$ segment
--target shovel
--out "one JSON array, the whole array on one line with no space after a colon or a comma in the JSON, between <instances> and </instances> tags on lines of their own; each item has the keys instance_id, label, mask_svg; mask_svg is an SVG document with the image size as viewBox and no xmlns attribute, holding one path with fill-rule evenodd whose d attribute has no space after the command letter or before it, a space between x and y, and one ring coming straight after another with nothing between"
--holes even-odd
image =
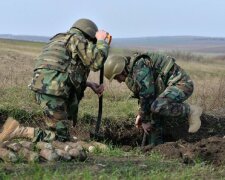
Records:
<instances>
[{"instance_id":1,"label":"shovel","mask_svg":"<svg viewBox=\"0 0 225 180\"><path fill-rule=\"evenodd\" d=\"M104 139L104 135L100 133L99 132L102 119L102 115L103 103L103 96L102 94L99 98L98 113L98 114L95 130L94 132L90 131L90 138L95 140L98 141L103 141ZM104 65L103 65L100 71L100 73L99 84L103 84L104 80ZM112 36L108 33L107 32L107 36L106 38L109 45L111 44Z\"/></svg>"},{"instance_id":2,"label":"shovel","mask_svg":"<svg viewBox=\"0 0 225 180\"><path fill-rule=\"evenodd\" d=\"M102 107L103 101L103 96L102 94L99 98L98 111L98 115L96 124L94 133L93 131L90 131L90 138L97 141L101 141L104 140L104 136L101 134L99 132L102 119L102 111L103 105ZM103 84L104 76L104 66L103 66L100 71L100 80L99 84Z\"/></svg>"}]
</instances>

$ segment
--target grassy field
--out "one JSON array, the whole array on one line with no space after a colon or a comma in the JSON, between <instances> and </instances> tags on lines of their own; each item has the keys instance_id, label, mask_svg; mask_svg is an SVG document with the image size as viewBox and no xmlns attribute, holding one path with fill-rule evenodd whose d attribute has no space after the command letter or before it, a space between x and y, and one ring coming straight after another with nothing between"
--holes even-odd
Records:
<instances>
[{"instance_id":1,"label":"grassy field","mask_svg":"<svg viewBox=\"0 0 225 180\"><path fill-rule=\"evenodd\" d=\"M147 155L142 153L136 148L131 152L127 153L118 147L111 147L108 152L95 152L94 155L90 155L89 159L83 163L79 162L62 162L51 164L25 164L21 163L15 164L6 164L0 163L0 179L10 179L14 178L21 179L35 179L74 179L75 176L78 179L106 179L110 177L110 179L207 179L223 179L225 175L224 167L215 167L205 163L197 159L195 165L186 165L176 160L171 160L163 159L160 155L156 154ZM12 116L23 122L39 125L36 120L42 118L42 113L40 107L35 104L33 94L28 90L27 86L31 80L35 59L40 52L44 44L31 42L6 40L0 40L0 116ZM204 112L212 114L216 116L222 116L225 112L225 61L221 58L210 56L200 56L181 53L182 54L173 53L177 59L177 63L185 69L190 75L194 81L195 85L195 90L192 97L187 102L200 105L204 108ZM126 119L133 122L137 111L137 100L129 98L130 92L125 85L114 82L110 84L105 80L104 106L103 115L104 119L112 119L117 123L122 119ZM86 89L85 96L80 105L79 117L79 121L83 121L87 117L97 117L98 98L91 90ZM91 73L88 80L98 82L99 73ZM110 53L123 53L127 54L130 51L124 51L120 49L112 49Z\"/></svg>"}]
</instances>

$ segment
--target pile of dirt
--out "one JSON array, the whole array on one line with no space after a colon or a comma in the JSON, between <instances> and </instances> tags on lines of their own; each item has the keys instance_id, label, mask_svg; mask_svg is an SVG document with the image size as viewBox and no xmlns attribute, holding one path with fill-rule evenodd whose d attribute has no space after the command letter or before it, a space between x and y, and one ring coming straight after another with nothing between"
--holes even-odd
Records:
<instances>
[{"instance_id":1,"label":"pile of dirt","mask_svg":"<svg viewBox=\"0 0 225 180\"><path fill-rule=\"evenodd\" d=\"M204 114L201 117L202 125L200 129L197 133L191 134L187 133L188 126L187 122L180 123L179 121L169 122L165 127L164 135L164 139L165 143L154 147L148 146L143 149L146 152L158 152L162 154L168 158L176 158L180 159L185 163L193 163L197 159L201 159L217 165L225 164L225 117L218 117L210 115ZM128 150L141 145L143 134L143 132L135 127L132 121L122 120L117 123L112 123L109 119L102 124L101 130L101 134L103 135L102 141L111 143L118 146L118 145L126 147ZM79 139L88 140L90 139L90 134L89 130L95 127L91 127L84 129L84 121L83 124L79 124L76 126L74 135L76 135ZM0 124L3 124L6 116L0 115ZM73 130L75 128L70 128ZM33 124L34 126L37 124Z\"/></svg>"},{"instance_id":2,"label":"pile of dirt","mask_svg":"<svg viewBox=\"0 0 225 180\"><path fill-rule=\"evenodd\" d=\"M149 146L144 147L143 150L145 152L150 153L154 152L159 153L165 157L165 158L174 159L180 159L182 162L187 163L193 163L197 160L199 159L204 161L205 162L211 163L215 165L225 165L225 137L219 137L213 136L215 137L205 138L203 139L198 142L194 143L189 143L185 141L170 142L153 147Z\"/></svg>"},{"instance_id":3,"label":"pile of dirt","mask_svg":"<svg viewBox=\"0 0 225 180\"><path fill-rule=\"evenodd\" d=\"M197 133L188 133L188 122L177 119L168 120L164 122L164 129L163 136L164 142L174 142L180 140L184 140L188 142L197 142L204 138L208 138L214 136L222 137L225 136L225 117L218 117L206 114L202 114L201 119L202 124L201 127ZM105 124L102 127L102 133L104 134L105 140L111 141L113 144L134 146L141 145L143 134L142 130L135 128L134 123L130 121L126 120L122 120L116 124L107 120Z\"/></svg>"}]
</instances>

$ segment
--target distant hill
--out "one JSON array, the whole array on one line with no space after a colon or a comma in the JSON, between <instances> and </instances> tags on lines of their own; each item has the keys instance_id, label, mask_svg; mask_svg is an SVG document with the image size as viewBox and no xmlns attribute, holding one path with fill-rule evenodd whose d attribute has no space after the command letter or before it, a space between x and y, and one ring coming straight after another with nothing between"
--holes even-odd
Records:
<instances>
[{"instance_id":1,"label":"distant hill","mask_svg":"<svg viewBox=\"0 0 225 180\"><path fill-rule=\"evenodd\" d=\"M40 36L36 36L22 35L18 35L4 34L0 34L0 38L5 39L21 40L27 41L42 42L48 42L49 38L50 37Z\"/></svg>"},{"instance_id":2,"label":"distant hill","mask_svg":"<svg viewBox=\"0 0 225 180\"><path fill-rule=\"evenodd\" d=\"M148 50L165 51L187 51L195 53L200 53L221 54L225 54L225 38L200 37L198 36L163 36L161 37L151 37L133 38L129 38L113 39L113 43L112 46L114 46L123 48Z\"/></svg>"},{"instance_id":3,"label":"distant hill","mask_svg":"<svg viewBox=\"0 0 225 180\"><path fill-rule=\"evenodd\" d=\"M221 54L225 54L225 38L204 37L198 36L160 36L158 37L151 37L129 38L117 38L113 39L111 47L121 48L141 50L166 51L186 51L196 53L203 53L220 55ZM50 37L37 36L15 35L5 34L1 34L0 38L8 39L23 40L27 41L44 42L48 42L49 38Z\"/></svg>"}]
</instances>

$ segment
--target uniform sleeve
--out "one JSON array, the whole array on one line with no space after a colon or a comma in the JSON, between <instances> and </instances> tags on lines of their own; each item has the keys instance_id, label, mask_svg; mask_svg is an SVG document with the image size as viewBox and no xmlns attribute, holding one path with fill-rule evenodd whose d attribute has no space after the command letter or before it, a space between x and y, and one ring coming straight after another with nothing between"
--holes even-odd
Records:
<instances>
[{"instance_id":1,"label":"uniform sleeve","mask_svg":"<svg viewBox=\"0 0 225 180\"><path fill-rule=\"evenodd\" d=\"M135 84L139 87L139 116L140 114L142 118L142 122L144 122L149 121L150 109L151 105L154 100L155 89L154 86L154 79L153 72L151 68L147 66L142 64L143 65L134 66L133 72Z\"/></svg>"},{"instance_id":2,"label":"uniform sleeve","mask_svg":"<svg viewBox=\"0 0 225 180\"><path fill-rule=\"evenodd\" d=\"M83 37L74 35L70 40L68 47L70 50L74 59L77 54L84 64L84 65L89 66L89 67L92 71L96 71L100 69L103 65L104 62L108 55L109 47L109 46L106 42L102 40L98 40L96 44L94 44Z\"/></svg>"}]
</instances>

